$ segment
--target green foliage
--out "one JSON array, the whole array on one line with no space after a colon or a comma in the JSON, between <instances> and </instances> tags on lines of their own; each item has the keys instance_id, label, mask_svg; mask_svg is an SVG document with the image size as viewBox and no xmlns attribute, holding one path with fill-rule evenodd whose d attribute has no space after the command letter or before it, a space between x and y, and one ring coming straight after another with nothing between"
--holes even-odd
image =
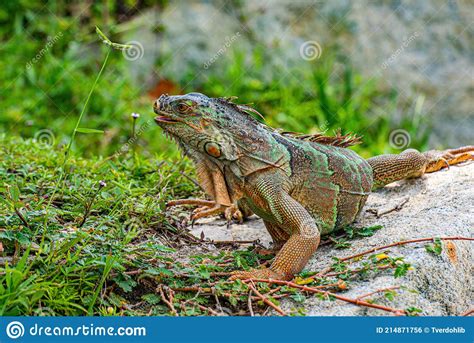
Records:
<instances>
[{"instance_id":1,"label":"green foliage","mask_svg":"<svg viewBox=\"0 0 474 343\"><path fill-rule=\"evenodd\" d=\"M115 293L108 294L106 298L98 297L106 282L114 281L123 292L132 292L137 284L136 279L124 273L130 269L140 269L154 277L161 274L172 275L173 271L163 268L163 262L173 250L162 245L157 236L150 234L145 241L142 236L149 230L166 231L172 224L162 211L170 198L189 196L195 189L191 181L182 176L182 172L191 173L187 163L160 162L159 156L152 160L139 158L138 166L132 153L122 155L120 161L114 160L72 158L69 168L75 172L66 177L46 215L48 201L54 191L64 151L48 149L34 141L0 136L0 198L9 200L0 202L0 227L9 228L0 230L6 263L0 267L0 307L2 315L32 315L44 313L50 315L78 315L102 313L101 308L111 306ZM107 185L100 189L91 207L89 216L82 229L77 229L84 212L84 205L96 193L99 180L105 180ZM29 223L28 228L15 212L13 204Z\"/></svg>"},{"instance_id":2,"label":"green foliage","mask_svg":"<svg viewBox=\"0 0 474 343\"><path fill-rule=\"evenodd\" d=\"M433 244L426 244L425 247L426 251L433 254L437 256L441 255L443 249L441 239L437 238L435 238Z\"/></svg>"},{"instance_id":3,"label":"green foliage","mask_svg":"<svg viewBox=\"0 0 474 343\"><path fill-rule=\"evenodd\" d=\"M337 233L330 235L329 240L334 243L334 247L337 249L344 249L348 248L352 245L347 239L352 239L360 237L362 238L369 237L375 234L376 231L381 229L384 226L378 225L367 227L356 228L350 225L343 228L344 234L338 236Z\"/></svg>"},{"instance_id":4,"label":"green foliage","mask_svg":"<svg viewBox=\"0 0 474 343\"><path fill-rule=\"evenodd\" d=\"M352 226L349 225L344 228L345 234L346 232L348 239L352 239L356 237L363 237L361 238L373 236L375 232L383 228L383 226L379 225L370 226L368 227L356 228Z\"/></svg>"},{"instance_id":5,"label":"green foliage","mask_svg":"<svg viewBox=\"0 0 474 343\"><path fill-rule=\"evenodd\" d=\"M387 290L384 292L384 296L387 300L392 301L393 301L395 297L397 294L398 293L394 290Z\"/></svg>"},{"instance_id":6,"label":"green foliage","mask_svg":"<svg viewBox=\"0 0 474 343\"><path fill-rule=\"evenodd\" d=\"M406 311L408 316L417 316L421 313L424 312L420 309L415 307L410 307L404 310Z\"/></svg>"},{"instance_id":7,"label":"green foliage","mask_svg":"<svg viewBox=\"0 0 474 343\"><path fill-rule=\"evenodd\" d=\"M395 278L401 277L405 275L411 266L411 264L402 262L402 263L397 264L397 267L395 268L394 275Z\"/></svg>"},{"instance_id":8,"label":"green foliage","mask_svg":"<svg viewBox=\"0 0 474 343\"><path fill-rule=\"evenodd\" d=\"M95 32L95 25L103 25L103 4L96 3L91 5L90 11L75 13L77 17L68 15L70 8L66 4L52 3L45 6L32 2L11 2L0 10L2 55L9 57L0 59L0 82L3 86L0 92L0 131L27 137L35 137L41 129L51 130L54 136L54 144L64 145L73 131L79 114L92 85L103 57L103 52L108 48L99 41ZM79 129L75 149L88 156L97 154L112 155L130 139L131 112L141 113L148 124L138 138L137 144L150 148L148 154L152 155L154 151L165 152L170 156L176 156L176 148L167 142L153 122L152 99L145 95L141 85L135 83L130 73L131 62L126 60L120 51L111 54L109 66L99 82L87 108L87 127ZM105 131L105 135L83 135L82 132L91 132L89 128L94 130ZM112 31L115 26L113 22L108 24Z\"/></svg>"}]
</instances>

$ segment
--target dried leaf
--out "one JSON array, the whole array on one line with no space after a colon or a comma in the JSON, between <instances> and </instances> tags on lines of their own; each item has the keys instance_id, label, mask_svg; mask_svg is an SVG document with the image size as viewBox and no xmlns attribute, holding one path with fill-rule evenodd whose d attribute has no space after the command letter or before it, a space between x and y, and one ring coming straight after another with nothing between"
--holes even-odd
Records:
<instances>
[{"instance_id":1,"label":"dried leaf","mask_svg":"<svg viewBox=\"0 0 474 343\"><path fill-rule=\"evenodd\" d=\"M381 254L378 254L375 256L377 260L378 261L382 261L380 260L387 259L389 256L388 255L384 253L379 253Z\"/></svg>"},{"instance_id":2,"label":"dried leaf","mask_svg":"<svg viewBox=\"0 0 474 343\"><path fill-rule=\"evenodd\" d=\"M312 283L315 280L312 278L306 278L296 277L295 279L295 283L299 285L304 285Z\"/></svg>"}]
</instances>

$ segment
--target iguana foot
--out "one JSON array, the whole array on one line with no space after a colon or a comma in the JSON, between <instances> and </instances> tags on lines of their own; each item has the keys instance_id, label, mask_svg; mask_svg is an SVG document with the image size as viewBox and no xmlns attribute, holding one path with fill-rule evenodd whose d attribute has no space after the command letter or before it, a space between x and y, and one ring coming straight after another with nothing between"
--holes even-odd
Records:
<instances>
[{"instance_id":1,"label":"iguana foot","mask_svg":"<svg viewBox=\"0 0 474 343\"><path fill-rule=\"evenodd\" d=\"M286 280L290 280L291 278L282 273L275 272L269 268L262 269L253 269L249 271L236 271L232 272L232 276L228 279L232 281L239 279L243 280L250 279L263 279Z\"/></svg>"},{"instance_id":2,"label":"iguana foot","mask_svg":"<svg viewBox=\"0 0 474 343\"><path fill-rule=\"evenodd\" d=\"M423 153L429 160L428 164L426 168L425 173L430 173L438 171L446 167L449 168L449 166L454 165L470 160L474 160L474 146L466 146L456 149L450 149L443 151L438 151L434 150Z\"/></svg>"},{"instance_id":3,"label":"iguana foot","mask_svg":"<svg viewBox=\"0 0 474 343\"><path fill-rule=\"evenodd\" d=\"M193 211L190 220L194 221L200 218L206 217L213 216L223 213L228 222L234 218L239 221L242 221L243 217L241 212L236 205L227 206L219 204L214 201L199 199L181 199L177 200L171 201L166 204L166 207L169 207L181 205L189 205L200 206Z\"/></svg>"}]
</instances>

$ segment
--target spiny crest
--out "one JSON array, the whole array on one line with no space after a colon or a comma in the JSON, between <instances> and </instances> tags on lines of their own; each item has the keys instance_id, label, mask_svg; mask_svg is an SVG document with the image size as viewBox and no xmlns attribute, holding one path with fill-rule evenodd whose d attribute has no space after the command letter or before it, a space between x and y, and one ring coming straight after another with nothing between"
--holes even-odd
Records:
<instances>
[{"instance_id":1,"label":"spiny crest","mask_svg":"<svg viewBox=\"0 0 474 343\"><path fill-rule=\"evenodd\" d=\"M351 146L356 145L361 143L361 137L357 135L350 133L343 135L341 133L341 129L335 130L335 136L327 136L322 133L310 134L305 134L293 132L288 132L284 131L279 133L284 136L289 137L300 140L315 142L321 144L328 145L345 148Z\"/></svg>"},{"instance_id":2,"label":"spiny crest","mask_svg":"<svg viewBox=\"0 0 474 343\"><path fill-rule=\"evenodd\" d=\"M217 101L221 103L222 104L227 105L233 108L240 113L241 113L253 119L254 119L251 114L254 114L260 117L261 119L265 121L265 119L263 115L253 108L248 105L250 104L237 104L233 101L239 98L235 96L231 96L229 97L225 97L217 98Z\"/></svg>"},{"instance_id":3,"label":"spiny crest","mask_svg":"<svg viewBox=\"0 0 474 343\"><path fill-rule=\"evenodd\" d=\"M290 137L295 139L319 143L320 144L328 145L345 148L351 146L356 145L361 143L361 137L357 135L350 133L343 135L342 136L341 129L335 130L335 136L327 136L322 133L310 134L306 134L279 130L275 130L261 123L259 123L271 131L275 131L286 137ZM245 115L254 120L253 114L257 115L264 120L263 115L253 108L246 104L237 104L233 102L238 98L235 95L230 97L222 97L216 99L221 103L230 106L240 113Z\"/></svg>"}]
</instances>

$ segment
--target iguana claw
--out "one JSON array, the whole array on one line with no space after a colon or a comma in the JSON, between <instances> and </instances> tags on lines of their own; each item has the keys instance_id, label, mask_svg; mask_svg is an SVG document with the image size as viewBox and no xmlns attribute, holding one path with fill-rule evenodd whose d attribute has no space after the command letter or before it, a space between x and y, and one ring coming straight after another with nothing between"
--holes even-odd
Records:
<instances>
[{"instance_id":1,"label":"iguana claw","mask_svg":"<svg viewBox=\"0 0 474 343\"><path fill-rule=\"evenodd\" d=\"M237 206L233 204L229 206L219 204L214 201L199 199L181 199L168 202L166 205L167 209L169 207L181 205L194 205L201 206L193 210L190 218L192 222L200 218L218 215L222 213L229 223L233 218L239 221L242 221L243 216L241 212Z\"/></svg>"}]
</instances>

